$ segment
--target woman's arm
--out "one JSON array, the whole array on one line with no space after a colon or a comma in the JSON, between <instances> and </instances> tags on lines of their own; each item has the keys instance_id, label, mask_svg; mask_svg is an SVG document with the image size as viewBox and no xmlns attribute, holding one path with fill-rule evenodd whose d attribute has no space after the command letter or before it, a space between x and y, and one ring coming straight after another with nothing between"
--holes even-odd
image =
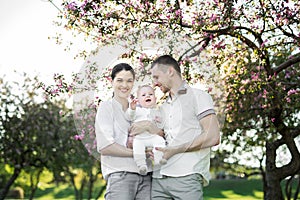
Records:
<instances>
[{"instance_id":1,"label":"woman's arm","mask_svg":"<svg viewBox=\"0 0 300 200\"><path fill-rule=\"evenodd\" d=\"M100 150L101 155L108 156L127 157L133 157L133 153L132 149L130 149L116 143L114 143Z\"/></svg>"},{"instance_id":2,"label":"woman's arm","mask_svg":"<svg viewBox=\"0 0 300 200\"><path fill-rule=\"evenodd\" d=\"M97 148L98 152L102 155L109 156L128 157L132 157L133 155L132 150L128 148L117 143L116 144L114 133L114 123L116 123L116 119L114 120L116 114L112 111L112 106L111 102L107 101L109 102L103 102L99 107L97 111L97 113L95 121L95 128L97 144Z\"/></svg>"}]
</instances>

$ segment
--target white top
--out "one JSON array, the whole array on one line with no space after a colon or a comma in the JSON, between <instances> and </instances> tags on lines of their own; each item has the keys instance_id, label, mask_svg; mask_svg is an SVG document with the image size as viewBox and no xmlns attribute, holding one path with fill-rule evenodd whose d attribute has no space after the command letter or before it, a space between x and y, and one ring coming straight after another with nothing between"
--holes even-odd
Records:
<instances>
[{"instance_id":1,"label":"white top","mask_svg":"<svg viewBox=\"0 0 300 200\"><path fill-rule=\"evenodd\" d=\"M192 88L185 83L184 83L173 99L169 98L163 104L161 107L165 118L164 125L164 129L168 146L176 146L193 140L202 133L202 131L199 120L209 114L215 113L213 107L213 102L211 96L207 93L199 89ZM210 177L209 169L210 165L210 147L197 151L178 154L170 158L166 165L161 166L161 174L163 175L177 177L189 175L195 173L200 173L204 179L204 186L208 185Z\"/></svg>"},{"instance_id":2,"label":"white top","mask_svg":"<svg viewBox=\"0 0 300 200\"><path fill-rule=\"evenodd\" d=\"M130 121L135 122L143 121L146 120L154 122L158 127L161 127L161 125L160 121L162 120L162 116L160 111L158 107L156 106L153 108L146 108L138 106L137 106L135 110L134 110L129 107L126 112L126 115Z\"/></svg>"},{"instance_id":3,"label":"white top","mask_svg":"<svg viewBox=\"0 0 300 200\"><path fill-rule=\"evenodd\" d=\"M127 119L120 103L114 99L102 102L101 102L96 115L95 127L97 144L97 149L100 153L100 150L114 143L117 143L121 145L126 146L126 145L130 123ZM109 174L115 172L121 171L134 172L138 173L138 169L132 157L125 157L105 156L101 155L101 166L103 177L106 179Z\"/></svg>"}]
</instances>

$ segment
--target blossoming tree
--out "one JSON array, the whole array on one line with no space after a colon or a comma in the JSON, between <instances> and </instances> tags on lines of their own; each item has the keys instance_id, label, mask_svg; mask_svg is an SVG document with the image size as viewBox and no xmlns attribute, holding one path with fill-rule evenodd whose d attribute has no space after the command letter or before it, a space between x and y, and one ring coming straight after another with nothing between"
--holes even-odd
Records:
<instances>
[{"instance_id":1,"label":"blossoming tree","mask_svg":"<svg viewBox=\"0 0 300 200\"><path fill-rule=\"evenodd\" d=\"M188 59L182 61L180 55L176 56L183 64L183 74L190 81L201 78L201 76L195 76L199 66L206 64L207 60L199 59L203 52L208 53L208 57L215 67L222 75L222 79L226 96L225 124L222 130L223 144L233 145L232 152L245 151L252 152L259 148L264 149L262 153L257 155L265 164L261 165L264 184L264 199L280 200L284 198L280 184L282 180L299 175L300 167L299 138L300 131L299 118L300 104L298 100L300 95L300 70L299 66L300 58L299 49L300 45L299 2L282 0L275 1L267 0L254 0L234 1L212 0L208 1L190 0L183 1L175 0L143 0L139 1L121 0L112 1L92 0L73 1L64 0L60 23L75 34L84 34L100 46L104 46L112 43L125 42L132 46L138 37L144 33L160 37L160 31L175 33L171 40L176 40L180 37L187 37L196 42L183 55L189 52ZM281 148L291 156L283 163L278 162L284 160L278 152ZM288 198L292 198L291 191L287 185L286 194ZM293 198L297 198L299 190L299 182L298 188ZM134 53L128 55L134 57ZM191 64L196 62L197 66Z\"/></svg>"}]
</instances>

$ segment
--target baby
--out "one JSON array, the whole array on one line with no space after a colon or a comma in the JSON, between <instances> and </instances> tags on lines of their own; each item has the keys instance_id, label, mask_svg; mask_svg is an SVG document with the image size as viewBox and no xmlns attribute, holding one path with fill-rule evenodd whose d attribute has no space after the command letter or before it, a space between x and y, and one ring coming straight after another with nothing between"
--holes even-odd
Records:
<instances>
[{"instance_id":1,"label":"baby","mask_svg":"<svg viewBox=\"0 0 300 200\"><path fill-rule=\"evenodd\" d=\"M151 86L147 85L143 85L138 88L137 95L137 99L133 99L130 106L126 112L126 114L131 121L136 122L145 120L149 120L155 123L161 129L161 115L160 111L156 107L156 99L154 90ZM146 154L145 152L146 148L153 148L154 160L154 165L165 164L166 160L162 158L163 153L155 150L155 147L165 147L165 142L164 138L160 136L155 134L151 134L147 132L145 132L135 136L133 140L133 156L139 170L139 174L146 175L148 171L148 168L146 162Z\"/></svg>"}]
</instances>

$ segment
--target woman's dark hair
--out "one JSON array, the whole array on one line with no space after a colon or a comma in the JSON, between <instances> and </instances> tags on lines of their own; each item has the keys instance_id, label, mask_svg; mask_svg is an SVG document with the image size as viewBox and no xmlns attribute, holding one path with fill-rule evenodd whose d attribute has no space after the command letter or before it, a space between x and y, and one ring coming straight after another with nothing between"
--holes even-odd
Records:
<instances>
[{"instance_id":1,"label":"woman's dark hair","mask_svg":"<svg viewBox=\"0 0 300 200\"><path fill-rule=\"evenodd\" d=\"M113 81L117 73L123 70L128 71L130 71L132 73L134 80L135 78L135 73L133 69L129 64L125 63L120 63L116 65L115 65L112 70L111 73L111 77Z\"/></svg>"}]
</instances>

